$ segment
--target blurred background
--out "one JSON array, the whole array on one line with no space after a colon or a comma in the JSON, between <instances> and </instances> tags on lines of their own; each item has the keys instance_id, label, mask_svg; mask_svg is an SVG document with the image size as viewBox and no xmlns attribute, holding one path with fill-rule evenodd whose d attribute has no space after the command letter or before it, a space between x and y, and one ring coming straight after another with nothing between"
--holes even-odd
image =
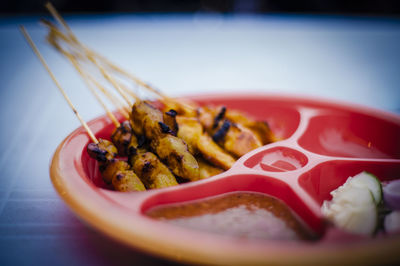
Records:
<instances>
[{"instance_id":1,"label":"blurred background","mask_svg":"<svg viewBox=\"0 0 400 266\"><path fill-rule=\"evenodd\" d=\"M400 1L392 0L335 1L331 0L192 0L50 0L64 17L74 32L82 42L170 96L180 96L213 93L253 92L304 95L360 104L400 114ZM79 126L78 121L27 44L18 28L21 24L25 26L60 82L84 119L88 121L105 113L70 64L46 42L47 29L38 23L41 18L51 18L44 6L46 0L2 0L0 7L0 123L4 125L0 134L0 145L3 149L0 160L0 265L98 265L131 265L133 260L136 264L166 265L167 262L117 244L78 220L56 193L49 179L49 163L56 148L64 138Z\"/></svg>"},{"instance_id":2,"label":"blurred background","mask_svg":"<svg viewBox=\"0 0 400 266\"><path fill-rule=\"evenodd\" d=\"M289 0L195 0L188 1L182 0L116 0L112 1L86 0L55 0L51 2L63 13L68 12L78 13L87 12L94 12L98 13L107 12L157 12L161 13L166 12L211 12L234 13L308 13L335 14L351 14L381 16L399 16L400 12L400 1L392 0L384 0L380 1L372 0L348 1L344 0L303 0L299 1ZM42 0L3 0L0 9L0 13L4 14L27 13L44 13L45 11L43 6L46 1Z\"/></svg>"}]
</instances>

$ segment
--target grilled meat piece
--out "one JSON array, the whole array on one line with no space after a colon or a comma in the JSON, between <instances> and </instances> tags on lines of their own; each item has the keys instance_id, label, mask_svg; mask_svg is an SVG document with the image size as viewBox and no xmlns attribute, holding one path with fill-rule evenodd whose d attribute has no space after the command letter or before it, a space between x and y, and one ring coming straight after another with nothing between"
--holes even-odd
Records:
<instances>
[{"instance_id":1,"label":"grilled meat piece","mask_svg":"<svg viewBox=\"0 0 400 266\"><path fill-rule=\"evenodd\" d=\"M215 119L219 112L218 112L217 108L213 108L205 106L204 106L197 109L198 117L199 120L205 130L211 134L213 134L213 131L215 131L216 127L214 126L216 119Z\"/></svg>"},{"instance_id":2,"label":"grilled meat piece","mask_svg":"<svg viewBox=\"0 0 400 266\"><path fill-rule=\"evenodd\" d=\"M255 134L248 129L244 127L239 124L233 123L229 123L229 127L228 130L225 130L224 125L227 125L225 120L219 128L224 131L225 136L217 140L215 136L217 135L213 135L213 139L218 141L216 142L221 145L224 149L236 157L240 157L249 152L257 148L262 146L261 141L257 138Z\"/></svg>"},{"instance_id":3,"label":"grilled meat piece","mask_svg":"<svg viewBox=\"0 0 400 266\"><path fill-rule=\"evenodd\" d=\"M128 169L130 168L129 164L123 161L114 158L117 154L117 149L112 142L104 139L99 139L99 143L92 143L88 144L87 149L89 156L95 159L99 162L99 168L102 175L103 180L108 184L112 184L115 190L123 192L132 191L142 191L146 189L143 184L133 171Z\"/></svg>"},{"instance_id":4,"label":"grilled meat piece","mask_svg":"<svg viewBox=\"0 0 400 266\"><path fill-rule=\"evenodd\" d=\"M163 109L165 113L166 112L172 109L176 111L178 115L181 115L187 117L196 117L197 115L197 111L198 105L195 103L187 99L182 99L176 100L168 99L170 100L165 100L163 101L164 107Z\"/></svg>"},{"instance_id":5,"label":"grilled meat piece","mask_svg":"<svg viewBox=\"0 0 400 266\"><path fill-rule=\"evenodd\" d=\"M163 116L162 112L153 106L149 103L145 101L139 101L134 104L132 108L132 113L131 118L132 126L133 130L136 135L143 135L150 140L157 139L163 134L160 126L158 122L163 122Z\"/></svg>"},{"instance_id":6,"label":"grilled meat piece","mask_svg":"<svg viewBox=\"0 0 400 266\"><path fill-rule=\"evenodd\" d=\"M162 112L147 102L139 101L134 104L132 108L132 115L131 117L133 128L136 134L144 135L150 142L150 146L163 162L165 162L174 174L180 177L191 180L197 180L199 177L199 171L197 161L189 151L185 142L171 134L167 129L169 128L164 122L163 116Z\"/></svg>"},{"instance_id":7,"label":"grilled meat piece","mask_svg":"<svg viewBox=\"0 0 400 266\"><path fill-rule=\"evenodd\" d=\"M199 169L198 164L196 160L193 155L189 152L186 143L181 139L177 137L170 135L166 135L151 144L155 152L160 158L160 159L166 163L173 173L180 177L193 181L199 179ZM153 146L152 144L156 144Z\"/></svg>"},{"instance_id":8,"label":"grilled meat piece","mask_svg":"<svg viewBox=\"0 0 400 266\"><path fill-rule=\"evenodd\" d=\"M202 124L208 133L213 136L213 140L216 142L228 152L236 157L240 157L250 151L263 145L263 140L267 141L268 136L270 135L270 131L265 132L265 124L247 118L239 112L233 112L228 110L224 107L215 108L207 107L198 108L199 119ZM252 130L241 123L244 122L248 125L253 127L256 129ZM267 136L260 136L265 133Z\"/></svg>"},{"instance_id":9,"label":"grilled meat piece","mask_svg":"<svg viewBox=\"0 0 400 266\"><path fill-rule=\"evenodd\" d=\"M223 172L224 170L220 168L216 167L212 165L202 158L198 158L198 162L200 171L200 179L204 179L214 176Z\"/></svg>"},{"instance_id":10,"label":"grilled meat piece","mask_svg":"<svg viewBox=\"0 0 400 266\"><path fill-rule=\"evenodd\" d=\"M203 127L200 123L197 118L177 116L177 121L179 126L178 137L182 138L188 145L189 150L192 154L196 154L200 153L205 159L213 164L226 170L232 166L235 161L235 159L214 142L210 136L204 131Z\"/></svg>"},{"instance_id":11,"label":"grilled meat piece","mask_svg":"<svg viewBox=\"0 0 400 266\"><path fill-rule=\"evenodd\" d=\"M129 170L122 170L116 172L112 179L112 183L115 190L123 192L140 191L145 191L146 189L143 184L142 182L134 172L135 171Z\"/></svg>"},{"instance_id":12,"label":"grilled meat piece","mask_svg":"<svg viewBox=\"0 0 400 266\"><path fill-rule=\"evenodd\" d=\"M198 149L204 158L205 159L215 165L222 168L222 169L226 170L230 169L235 162L236 160L229 154L224 151L220 146L215 143L209 135L205 132L203 132L198 141L197 146Z\"/></svg>"},{"instance_id":13,"label":"grilled meat piece","mask_svg":"<svg viewBox=\"0 0 400 266\"><path fill-rule=\"evenodd\" d=\"M199 123L198 119L194 117L178 116L176 117L179 127L179 128L177 136L185 141L185 142L188 146L188 149L191 154L197 154L198 152L197 144L201 135L203 132L203 128L201 124Z\"/></svg>"},{"instance_id":14,"label":"grilled meat piece","mask_svg":"<svg viewBox=\"0 0 400 266\"><path fill-rule=\"evenodd\" d=\"M126 162L121 160L115 159L113 159L106 164L104 166L100 171L103 179L107 184L111 184L113 179L116 175L118 171L130 170L130 165Z\"/></svg>"},{"instance_id":15,"label":"grilled meat piece","mask_svg":"<svg viewBox=\"0 0 400 266\"><path fill-rule=\"evenodd\" d=\"M140 177L142 181L148 189L169 187L170 186L178 185L174 175L171 172L158 158L156 155L150 152L143 152L129 158L130 164L132 165L133 169Z\"/></svg>"},{"instance_id":16,"label":"grilled meat piece","mask_svg":"<svg viewBox=\"0 0 400 266\"><path fill-rule=\"evenodd\" d=\"M104 139L99 138L99 143L89 143L87 147L87 151L90 156L100 162L107 162L113 159L117 155L118 151L117 149L112 142Z\"/></svg>"},{"instance_id":17,"label":"grilled meat piece","mask_svg":"<svg viewBox=\"0 0 400 266\"><path fill-rule=\"evenodd\" d=\"M224 121L222 124L214 134L213 133L212 139L217 143L222 143L223 145L226 136L231 126L231 122L228 120L224 120ZM216 129L218 126L218 124L216 124L215 127ZM214 126L213 127L214 129Z\"/></svg>"},{"instance_id":18,"label":"grilled meat piece","mask_svg":"<svg viewBox=\"0 0 400 266\"><path fill-rule=\"evenodd\" d=\"M224 119L226 111L226 107L223 106L218 113L214 118L213 126L211 126L215 129L218 125L220 121Z\"/></svg>"},{"instance_id":19,"label":"grilled meat piece","mask_svg":"<svg viewBox=\"0 0 400 266\"><path fill-rule=\"evenodd\" d=\"M167 112L166 112L163 114L164 124L168 126L172 135L177 136L178 128L179 130L178 125L176 119L177 113L175 110L171 109Z\"/></svg>"},{"instance_id":20,"label":"grilled meat piece","mask_svg":"<svg viewBox=\"0 0 400 266\"><path fill-rule=\"evenodd\" d=\"M125 121L117 128L116 128L111 136L111 139L113 143L117 148L120 156L126 156L128 153L128 147L131 141L132 136L133 134L131 125L129 121Z\"/></svg>"},{"instance_id":21,"label":"grilled meat piece","mask_svg":"<svg viewBox=\"0 0 400 266\"><path fill-rule=\"evenodd\" d=\"M251 118L249 116L245 115L241 112L234 110L227 110L225 117L231 121L237 124L239 124L247 128L253 132L261 142L264 146L265 145L272 142L277 141L276 137L273 135L267 122L263 121L259 121Z\"/></svg>"},{"instance_id":22,"label":"grilled meat piece","mask_svg":"<svg viewBox=\"0 0 400 266\"><path fill-rule=\"evenodd\" d=\"M124 154L128 155L129 161L131 163L133 170L140 178L147 188L158 188L170 186L178 184L174 176L166 166L159 160L157 156L150 152L147 152L144 146L143 138L137 138L133 132L131 127L129 121L126 121L115 131L119 133L114 134L113 141L117 141L121 142L122 137L126 137L122 146L125 150ZM112 161L107 166L103 174L107 174L108 177L112 177L117 170L126 170L130 168L129 164L127 162L119 161ZM129 132L130 139L127 138Z\"/></svg>"}]
</instances>

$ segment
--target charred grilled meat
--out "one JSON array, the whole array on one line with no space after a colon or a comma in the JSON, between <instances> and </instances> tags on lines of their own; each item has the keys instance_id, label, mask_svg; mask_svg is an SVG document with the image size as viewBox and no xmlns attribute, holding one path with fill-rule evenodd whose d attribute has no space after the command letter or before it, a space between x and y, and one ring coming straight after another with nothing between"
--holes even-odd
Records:
<instances>
[{"instance_id":1,"label":"charred grilled meat","mask_svg":"<svg viewBox=\"0 0 400 266\"><path fill-rule=\"evenodd\" d=\"M214 176L223 172L224 170L220 168L216 167L212 165L202 158L198 158L198 162L200 171L200 179L205 179Z\"/></svg>"},{"instance_id":2,"label":"charred grilled meat","mask_svg":"<svg viewBox=\"0 0 400 266\"><path fill-rule=\"evenodd\" d=\"M131 119L134 132L138 135L144 135L150 142L150 146L154 152L158 155L161 160L165 162L174 174L178 176L192 181L199 179L199 169L197 161L189 151L185 142L174 136L170 127L164 123L164 118L162 112L147 102L139 101L134 104L132 108L132 114Z\"/></svg>"},{"instance_id":3,"label":"charred grilled meat","mask_svg":"<svg viewBox=\"0 0 400 266\"><path fill-rule=\"evenodd\" d=\"M150 152L142 152L130 157L129 161L132 166L134 171L138 174L145 185L147 189L161 188L178 185L174 175L171 172L158 158L156 155Z\"/></svg>"},{"instance_id":4,"label":"charred grilled meat","mask_svg":"<svg viewBox=\"0 0 400 266\"><path fill-rule=\"evenodd\" d=\"M178 184L175 177L167 167L160 161L156 155L146 150L145 145L145 139L142 137L138 137L134 134L129 121L124 121L119 128L117 128L112 136L112 141L122 145L119 146L125 151L118 154L123 155L128 155L129 164L123 161L119 161L114 164L110 163L106 169L106 171L114 171L115 166L123 166L128 170L131 164L133 170L139 177L147 189L161 188L176 185Z\"/></svg>"},{"instance_id":5,"label":"charred grilled meat","mask_svg":"<svg viewBox=\"0 0 400 266\"><path fill-rule=\"evenodd\" d=\"M260 147L273 141L274 138L266 122L258 121L249 118L237 111L232 111L228 110L224 107L217 108L203 107L198 109L199 120L206 130L212 137L214 141L235 157L239 157L256 148Z\"/></svg>"},{"instance_id":6,"label":"charred grilled meat","mask_svg":"<svg viewBox=\"0 0 400 266\"><path fill-rule=\"evenodd\" d=\"M219 167L226 170L230 168L234 163L235 159L214 142L210 136L204 131L203 127L200 123L197 118L191 117L177 116L178 125L179 125L178 137L182 138L188 145L190 151L194 154L200 153L206 160Z\"/></svg>"},{"instance_id":7,"label":"charred grilled meat","mask_svg":"<svg viewBox=\"0 0 400 266\"><path fill-rule=\"evenodd\" d=\"M225 115L226 118L234 123L239 124L247 128L253 132L261 142L263 146L264 145L268 144L277 140L274 135L271 131L269 126L267 122L263 121L254 120L240 112L235 110L227 110L227 111Z\"/></svg>"},{"instance_id":8,"label":"charred grilled meat","mask_svg":"<svg viewBox=\"0 0 400 266\"><path fill-rule=\"evenodd\" d=\"M123 121L118 128L116 128L111 136L111 139L113 143L116 147L118 151L120 156L126 156L128 153L128 147L131 141L133 133L132 128L129 121Z\"/></svg>"},{"instance_id":9,"label":"charred grilled meat","mask_svg":"<svg viewBox=\"0 0 400 266\"><path fill-rule=\"evenodd\" d=\"M133 191L142 191L146 190L142 182L137 176L130 168L129 164L123 161L114 158L117 154L117 149L112 142L103 139L99 139L99 143L90 143L87 147L87 151L90 156L95 159L99 162L99 167L103 180L107 183L112 184L115 190L124 192Z\"/></svg>"}]
</instances>

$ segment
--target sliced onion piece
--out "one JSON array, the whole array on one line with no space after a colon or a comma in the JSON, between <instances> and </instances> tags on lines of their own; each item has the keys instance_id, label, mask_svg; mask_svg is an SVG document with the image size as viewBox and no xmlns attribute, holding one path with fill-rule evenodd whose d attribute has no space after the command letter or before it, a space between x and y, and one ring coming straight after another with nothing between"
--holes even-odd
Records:
<instances>
[{"instance_id":1,"label":"sliced onion piece","mask_svg":"<svg viewBox=\"0 0 400 266\"><path fill-rule=\"evenodd\" d=\"M389 208L393 210L400 210L400 179L392 181L391 182L383 187L383 193L385 205Z\"/></svg>"},{"instance_id":2,"label":"sliced onion piece","mask_svg":"<svg viewBox=\"0 0 400 266\"><path fill-rule=\"evenodd\" d=\"M381 183L377 177L369 172L364 171L356 175L349 180L351 186L361 188L365 188L370 190L373 195L375 203L378 205L381 202L382 198L382 188Z\"/></svg>"},{"instance_id":3,"label":"sliced onion piece","mask_svg":"<svg viewBox=\"0 0 400 266\"><path fill-rule=\"evenodd\" d=\"M351 186L349 182L347 182L332 193L333 197L331 201L324 201L321 210L324 216L331 221L338 227L352 233L366 235L372 235L377 226L378 220L378 213L376 204L373 195L369 189Z\"/></svg>"},{"instance_id":4,"label":"sliced onion piece","mask_svg":"<svg viewBox=\"0 0 400 266\"><path fill-rule=\"evenodd\" d=\"M391 233L400 232L400 211L393 211L385 217L384 223L385 231L389 233Z\"/></svg>"}]
</instances>

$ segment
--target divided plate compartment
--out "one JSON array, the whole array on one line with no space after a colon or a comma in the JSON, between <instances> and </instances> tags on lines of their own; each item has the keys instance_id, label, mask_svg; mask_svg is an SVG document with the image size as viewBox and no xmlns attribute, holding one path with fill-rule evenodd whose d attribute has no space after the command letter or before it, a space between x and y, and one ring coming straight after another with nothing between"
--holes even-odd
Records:
<instances>
[{"instance_id":1,"label":"divided plate compartment","mask_svg":"<svg viewBox=\"0 0 400 266\"><path fill-rule=\"evenodd\" d=\"M330 192L345 182L347 178L363 171L371 172L384 182L400 178L400 116L364 107L303 98L271 95L230 96L218 95L192 97L201 104L221 105L242 111L257 119L267 121L273 131L280 140L252 151L240 158L230 170L214 177L169 188L130 193L122 193L109 190L101 179L96 162L87 155L86 147L90 140L82 128L77 129L59 146L52 161L51 178L60 195L80 218L104 233L123 242L155 254L186 262L235 264L248 263L273 263L277 264L312 263L378 262L400 260L396 252L400 243L400 235L370 237L350 234L328 225L322 217L321 210L322 201L331 199ZM284 201L320 239L314 242L285 242L234 238L185 228L149 218L144 214L148 209L166 204L198 200L235 191L264 193ZM91 121L89 125L97 137L109 139L114 126L108 118L104 116Z\"/></svg>"}]
</instances>

